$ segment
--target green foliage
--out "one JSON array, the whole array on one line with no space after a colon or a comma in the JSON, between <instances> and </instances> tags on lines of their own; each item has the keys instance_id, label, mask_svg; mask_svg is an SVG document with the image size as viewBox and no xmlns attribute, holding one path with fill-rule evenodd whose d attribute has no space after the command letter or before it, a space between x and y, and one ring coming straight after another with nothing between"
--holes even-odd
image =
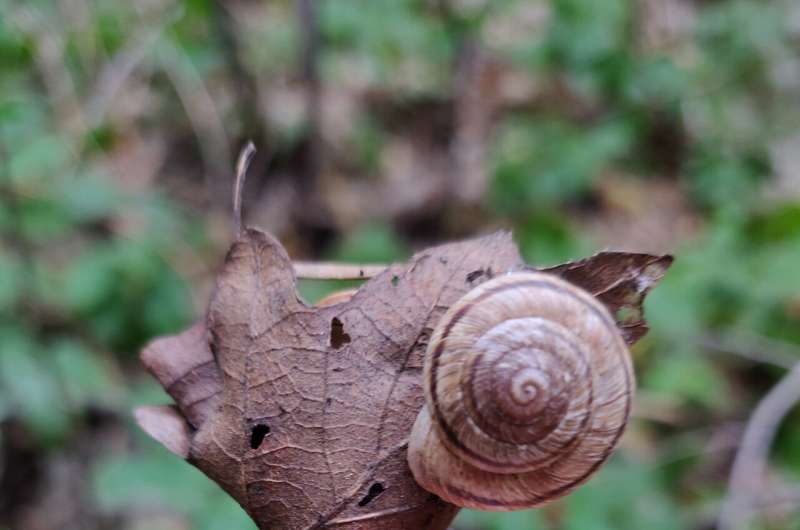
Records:
<instances>
[{"instance_id":1,"label":"green foliage","mask_svg":"<svg viewBox=\"0 0 800 530\"><path fill-rule=\"evenodd\" d=\"M5 327L0 334L2 348L0 352L0 362L2 382L0 398L0 410L6 414L19 414L44 443L55 443L70 426L68 417L61 401L55 374L46 366L44 354L26 330Z\"/></svg>"},{"instance_id":2,"label":"green foliage","mask_svg":"<svg viewBox=\"0 0 800 530\"><path fill-rule=\"evenodd\" d=\"M609 462L602 472L588 484L563 501L565 517L563 528L573 530L588 528L615 530L647 528L661 530L687 528L684 515L671 498L661 490L659 473L642 462L618 457Z\"/></svg>"},{"instance_id":3,"label":"green foliage","mask_svg":"<svg viewBox=\"0 0 800 530\"><path fill-rule=\"evenodd\" d=\"M470 510L463 510L459 515L456 523L458 527L467 530L477 529L488 530L535 530L544 527L541 514L535 510L531 510L499 514Z\"/></svg>"},{"instance_id":4,"label":"green foliage","mask_svg":"<svg viewBox=\"0 0 800 530\"><path fill-rule=\"evenodd\" d=\"M582 257L590 253L591 245L585 240L581 238L566 216L555 211L546 209L540 212L529 214L523 223L519 224L514 235L525 260L538 266L554 265Z\"/></svg>"},{"instance_id":5,"label":"green foliage","mask_svg":"<svg viewBox=\"0 0 800 530\"><path fill-rule=\"evenodd\" d=\"M328 47L325 54L329 60L325 65L327 75L332 78L350 73L348 68L337 68L347 56L351 55L363 65L366 80L377 85L403 84L420 91L427 91L441 87L446 78L442 76L441 65L449 62L453 53L452 44L443 30L441 21L426 14L415 1L399 2L391 0L357 0L346 2L321 2L320 24L322 35Z\"/></svg>"},{"instance_id":6,"label":"green foliage","mask_svg":"<svg viewBox=\"0 0 800 530\"><path fill-rule=\"evenodd\" d=\"M643 186L666 182L686 200L693 227L688 238L673 243L677 261L662 285L647 298L647 315L652 331L634 352L641 395L673 404L681 418L676 423L634 418L633 442L582 489L548 509L507 514L462 513L457 528L478 530L669 529L705 527L717 509L726 476L702 468L709 439L673 435L698 425L711 430L744 417L780 372L707 355L702 345L709 336L755 337L800 346L800 197L776 187L775 142L795 132L800 113L796 104L797 8L791 0L691 2L690 23L665 45L652 45L644 29L643 3L630 0L582 0L463 2L450 20L429 2L384 0L320 1L320 72L325 86L398 101L447 101L452 93L452 71L464 37L485 44L501 65L514 73L499 90L515 93L519 79L532 100L495 113L488 148L489 189L480 213L486 225L511 226L527 261L543 266L587 255L601 247L593 230L612 209L602 196L610 177L624 176ZM60 3L0 1L0 419L20 418L44 454L68 454L95 409L126 419L133 404L164 402L169 399L140 373L134 354L152 337L180 329L196 316L187 272L200 262L209 276L223 250L208 251L206 211L188 209L168 181L142 187L115 174L113 160L159 125L157 141L168 135L181 147L196 133L163 69L174 48L183 54L171 63L176 72L222 83L215 97L226 100L237 96L213 1L189 0L158 14L156 5L132 6L119 1L93 2L78 27L63 20ZM126 424L128 446L104 449L93 464L91 488L84 496L108 514L159 509L180 513L193 529L253 528L243 512L211 482ZM240 60L263 86L259 97L296 78L303 39L292 2L246 3L255 20L239 20ZM77 127L64 113L71 92L81 103L101 85L101 66L132 48L143 56L131 78L148 86L139 97L155 99L162 115L135 118L137 101L113 101L123 109L116 118ZM377 219L339 234L323 258L361 262L385 262L407 258L414 243L401 238L388 220ZM393 131L360 109L347 137L354 176L379 175ZM795 486L800 477L800 430L789 420L778 437L771 473ZM42 38L53 34L64 49L55 62L73 83L58 83L58 72L43 70ZM290 116L271 131L279 151L299 140L304 127ZM302 282L300 291L310 301L358 282ZM157 33L149 48L128 47L144 38L143 16ZM544 12L535 32L514 25L536 17L537 10ZM223 114L225 126L235 131L239 117ZM189 149L167 158L202 158ZM664 458L676 452L686 455L668 466ZM798 524L781 518L769 530ZM199 185L199 177L179 184L188 189ZM623 207L635 210L635 199L622 198Z\"/></svg>"},{"instance_id":7,"label":"green foliage","mask_svg":"<svg viewBox=\"0 0 800 530\"><path fill-rule=\"evenodd\" d=\"M685 522L676 504L662 489L660 473L643 462L631 460L619 456L614 458L585 486L548 508L552 515L548 516L536 510L498 514L466 511L459 515L458 524L465 529L478 528L489 530L535 530L551 528L551 520L558 519L557 527L572 530L594 529L601 530L649 529L666 530L685 528Z\"/></svg>"},{"instance_id":8,"label":"green foliage","mask_svg":"<svg viewBox=\"0 0 800 530\"><path fill-rule=\"evenodd\" d=\"M725 381L709 360L698 355L697 351L692 350L686 353L676 352L669 356L660 358L654 362L647 373L647 377L641 384L655 395L668 399L676 399L691 404L722 408L729 402L730 396L727 390Z\"/></svg>"},{"instance_id":9,"label":"green foliage","mask_svg":"<svg viewBox=\"0 0 800 530\"><path fill-rule=\"evenodd\" d=\"M131 455L109 453L101 456L94 468L92 484L93 494L100 508L111 513L132 510L152 511L156 508L186 514L191 522L191 528L199 530L216 530L220 528L234 528L244 530L256 529L253 523L240 507L226 496L217 485L210 481L195 468L187 465L150 440L144 440L142 435L142 442L148 450Z\"/></svg>"},{"instance_id":10,"label":"green foliage","mask_svg":"<svg viewBox=\"0 0 800 530\"><path fill-rule=\"evenodd\" d=\"M142 344L158 334L173 332L189 323L194 312L185 279L170 265L185 252L199 253L205 246L202 227L193 228L180 206L153 190L137 188L115 178L106 165L111 150L119 147L110 128L86 131L85 136L68 130L59 122L51 95L44 94L35 81L35 33L19 23L20 11L0 1L0 54L4 72L0 84L0 351L0 422L12 417L22 421L44 454L65 454L87 428L95 411L128 418L132 404L128 372ZM127 13L109 5L91 20L95 32L88 37L91 45L113 54L129 37ZM233 520L245 520L226 496L209 487L203 498L208 506L205 519L213 522L214 507ZM85 36L68 35L65 60L79 86L85 81L74 57ZM150 442L125 459L151 463L155 457L167 458ZM48 21L55 16L48 5L31 6L32 15ZM194 477L177 482L183 489L193 480L198 488L208 487L207 481ZM113 488L96 496L101 506L114 494ZM129 482L130 495L141 481ZM126 487L124 478L116 487Z\"/></svg>"},{"instance_id":11,"label":"green foliage","mask_svg":"<svg viewBox=\"0 0 800 530\"><path fill-rule=\"evenodd\" d=\"M346 262L361 263L389 263L403 259L409 255L409 251L401 241L390 226L384 223L374 222L354 228L343 240L339 241L330 254L333 259ZM357 287L361 282L351 281L302 280L299 285L300 294L308 301L314 303L327 295L339 290Z\"/></svg>"},{"instance_id":12,"label":"green foliage","mask_svg":"<svg viewBox=\"0 0 800 530\"><path fill-rule=\"evenodd\" d=\"M592 184L614 160L624 154L630 144L630 131L626 130L624 123L612 122L588 130L563 120L544 118L536 120L511 119L499 133L494 155L493 199L497 210L506 214L522 213L541 208L555 209L569 200L578 200L589 193Z\"/></svg>"},{"instance_id":13,"label":"green foliage","mask_svg":"<svg viewBox=\"0 0 800 530\"><path fill-rule=\"evenodd\" d=\"M333 256L338 260L359 263L384 263L404 259L409 253L408 249L400 242L390 227L382 223L373 223L356 228L341 241Z\"/></svg>"}]
</instances>

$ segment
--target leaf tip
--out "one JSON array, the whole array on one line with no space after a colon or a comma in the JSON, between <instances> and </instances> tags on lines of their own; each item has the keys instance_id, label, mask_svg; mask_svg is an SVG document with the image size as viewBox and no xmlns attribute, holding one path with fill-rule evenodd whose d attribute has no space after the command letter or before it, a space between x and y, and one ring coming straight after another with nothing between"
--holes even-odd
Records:
<instances>
[{"instance_id":1,"label":"leaf tip","mask_svg":"<svg viewBox=\"0 0 800 530\"><path fill-rule=\"evenodd\" d=\"M167 405L160 405L156 406L145 406L137 407L134 411L134 417L138 425L150 436L160 443L171 452L184 459L188 459L190 444L190 429L188 424L175 407Z\"/></svg>"},{"instance_id":2,"label":"leaf tip","mask_svg":"<svg viewBox=\"0 0 800 530\"><path fill-rule=\"evenodd\" d=\"M646 287L645 292L661 281L674 261L674 256L667 254L656 257L653 261L642 270L642 276L645 281L650 283Z\"/></svg>"}]
</instances>

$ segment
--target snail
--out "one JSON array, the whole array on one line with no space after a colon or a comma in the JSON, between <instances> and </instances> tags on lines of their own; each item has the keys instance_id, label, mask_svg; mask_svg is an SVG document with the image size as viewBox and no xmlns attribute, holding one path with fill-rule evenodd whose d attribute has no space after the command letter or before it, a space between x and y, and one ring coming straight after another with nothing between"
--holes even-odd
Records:
<instances>
[{"instance_id":1,"label":"snail","mask_svg":"<svg viewBox=\"0 0 800 530\"><path fill-rule=\"evenodd\" d=\"M629 351L610 313L599 301L587 292L555 276L539 272L518 272L491 279L471 290L449 308L437 324L428 345L423 374L425 401L409 437L408 463L418 484L447 501L462 507L502 512L538 506L563 496L589 479L612 453L627 423L635 381Z\"/></svg>"}]
</instances>

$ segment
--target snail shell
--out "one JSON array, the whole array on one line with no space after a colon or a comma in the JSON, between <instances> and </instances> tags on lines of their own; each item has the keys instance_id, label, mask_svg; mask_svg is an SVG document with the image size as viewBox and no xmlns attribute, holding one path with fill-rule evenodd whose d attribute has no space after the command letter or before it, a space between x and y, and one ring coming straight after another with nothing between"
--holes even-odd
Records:
<instances>
[{"instance_id":1,"label":"snail shell","mask_svg":"<svg viewBox=\"0 0 800 530\"><path fill-rule=\"evenodd\" d=\"M427 350L424 371L425 404L416 421L409 442L408 462L418 484L449 502L463 507L499 511L532 508L563 496L587 480L611 454L627 423L634 384L634 379L629 352L614 321L604 306L588 293L550 274L522 271L490 280L470 291L447 311L436 327Z\"/></svg>"}]
</instances>

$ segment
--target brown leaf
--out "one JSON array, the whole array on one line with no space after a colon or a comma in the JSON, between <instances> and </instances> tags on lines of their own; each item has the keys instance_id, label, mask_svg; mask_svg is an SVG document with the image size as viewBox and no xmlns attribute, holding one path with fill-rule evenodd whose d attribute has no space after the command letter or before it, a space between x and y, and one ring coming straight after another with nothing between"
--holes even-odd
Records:
<instances>
[{"instance_id":1,"label":"brown leaf","mask_svg":"<svg viewBox=\"0 0 800 530\"><path fill-rule=\"evenodd\" d=\"M306 528L348 524L353 527L375 527L375 518L398 527L415 527L421 512L434 517L429 528L445 528L453 512L434 496L416 486L405 464L405 442L423 399L420 378L427 337L441 314L471 287L494 273L503 273L523 265L516 248L507 232L474 241L447 245L418 254L405 265L394 266L364 284L349 301L331 307L308 307L298 298L290 259L277 241L262 232L249 230L233 245L217 283L217 289L209 309L209 328L225 384L220 411L201 427L192 444L191 458L199 467L236 497L263 528Z\"/></svg>"},{"instance_id":2,"label":"brown leaf","mask_svg":"<svg viewBox=\"0 0 800 530\"><path fill-rule=\"evenodd\" d=\"M217 407L222 387L222 382L218 367L209 346L205 324L201 322L196 324L182 333L174 336L163 337L155 340L145 347L140 356L143 364L175 401L182 413L193 427L198 428Z\"/></svg>"},{"instance_id":3,"label":"brown leaf","mask_svg":"<svg viewBox=\"0 0 800 530\"><path fill-rule=\"evenodd\" d=\"M589 258L541 270L556 274L588 291L605 304L616 319L625 340L630 345L636 342L646 333L648 329L643 313L643 303L646 295L663 277L673 260L672 255L658 256L646 254L615 252L602 252Z\"/></svg>"},{"instance_id":4,"label":"brown leaf","mask_svg":"<svg viewBox=\"0 0 800 530\"><path fill-rule=\"evenodd\" d=\"M262 529L346 528L351 529L404 528L445 529L458 510L416 485L406 463L406 442L423 401L421 374L428 338L443 313L468 290L496 275L526 268L510 235L505 232L428 249L368 280L351 298L333 305L310 307L298 297L292 263L278 240L250 228L232 245L219 276L205 326L198 324L181 335L156 341L143 352L143 361L175 399L196 432L192 433L188 459L238 500ZM615 312L624 308L641 309L641 300L669 264L662 257L608 253L551 270L597 294ZM645 329L643 320L623 320L621 327L630 339ZM175 445L181 436L166 436L146 420L142 425L160 441Z\"/></svg>"}]
</instances>

